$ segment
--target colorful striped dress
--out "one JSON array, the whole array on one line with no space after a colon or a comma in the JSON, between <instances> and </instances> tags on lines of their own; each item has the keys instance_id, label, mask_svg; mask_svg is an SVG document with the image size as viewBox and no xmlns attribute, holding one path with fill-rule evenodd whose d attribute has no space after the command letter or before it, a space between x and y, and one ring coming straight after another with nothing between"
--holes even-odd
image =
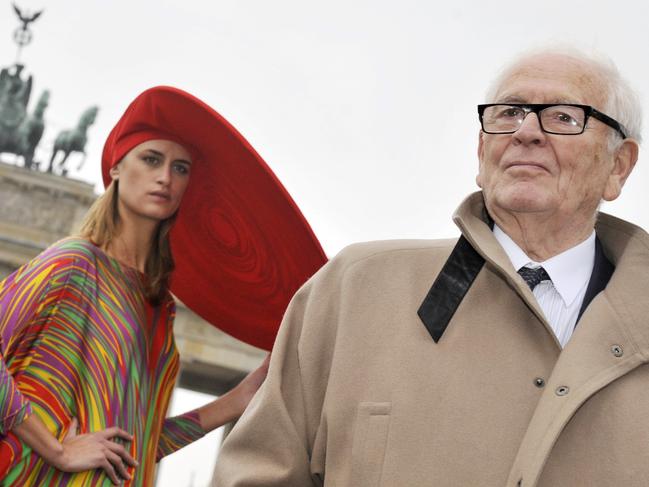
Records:
<instances>
[{"instance_id":1,"label":"colorful striped dress","mask_svg":"<svg viewBox=\"0 0 649 487\"><path fill-rule=\"evenodd\" d=\"M64 438L72 417L79 419L79 433L95 432L112 426L119 426L133 435L135 439L126 447L141 466L128 470L133 479L124 483L128 486L153 486L156 460L199 438L204 434L195 412L172 418L164 419L178 370L179 359L172 332L175 306L170 294L162 305L152 308L145 299L143 292L143 277L137 270L121 265L85 239L68 238L54 245L0 283L0 486L112 486L102 469L73 474L62 473L46 464L10 431L30 414L37 414L58 439Z\"/></svg>"}]
</instances>

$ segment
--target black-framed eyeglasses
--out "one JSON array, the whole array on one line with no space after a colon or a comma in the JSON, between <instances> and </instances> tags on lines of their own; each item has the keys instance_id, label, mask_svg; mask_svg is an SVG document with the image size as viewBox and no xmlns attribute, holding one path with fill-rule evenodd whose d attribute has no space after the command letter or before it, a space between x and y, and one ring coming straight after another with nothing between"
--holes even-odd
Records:
<instances>
[{"instance_id":1,"label":"black-framed eyeglasses","mask_svg":"<svg viewBox=\"0 0 649 487\"><path fill-rule=\"evenodd\" d=\"M504 104L484 104L478 105L478 112L483 132L491 134L509 134L514 133L518 130L529 113L536 113L541 128L545 133L565 135L578 135L584 132L588 120L591 116L604 123L618 132L625 140L627 137L625 128L617 121L589 105L571 104L522 104L516 103Z\"/></svg>"}]
</instances>

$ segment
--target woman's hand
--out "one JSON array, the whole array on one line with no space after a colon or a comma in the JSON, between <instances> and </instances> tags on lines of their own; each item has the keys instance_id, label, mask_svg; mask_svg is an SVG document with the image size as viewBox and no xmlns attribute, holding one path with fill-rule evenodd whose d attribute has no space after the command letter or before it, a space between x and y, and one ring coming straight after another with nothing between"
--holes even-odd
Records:
<instances>
[{"instance_id":1,"label":"woman's hand","mask_svg":"<svg viewBox=\"0 0 649 487\"><path fill-rule=\"evenodd\" d=\"M239 418L256 392L264 381L267 375L270 356L269 354L264 361L258 368L251 372L233 389L214 401L198 409L201 426L206 433L229 422Z\"/></svg>"},{"instance_id":2,"label":"woman's hand","mask_svg":"<svg viewBox=\"0 0 649 487\"><path fill-rule=\"evenodd\" d=\"M79 435L77 433L78 423L76 418L71 421L67 435L61 443L52 435L37 415L33 414L12 430L18 437L44 459L46 463L60 470L67 472L79 472L99 468L103 469L114 484L119 484L122 480L130 479L127 469L127 465L133 467L139 466L125 448L111 440L118 438L127 441L131 441L132 437L129 433L117 427L112 427L98 432Z\"/></svg>"},{"instance_id":3,"label":"woman's hand","mask_svg":"<svg viewBox=\"0 0 649 487\"><path fill-rule=\"evenodd\" d=\"M132 435L118 427L112 427L98 432L78 435L77 430L78 424L75 417L71 423L67 434L62 443L63 449L60 455L53 459L52 465L63 471L70 472L79 472L99 468L103 469L114 484L118 484L123 480L127 480L131 478L127 470L127 465L135 468L138 464L123 446L111 440L118 438L128 441L132 441Z\"/></svg>"}]
</instances>

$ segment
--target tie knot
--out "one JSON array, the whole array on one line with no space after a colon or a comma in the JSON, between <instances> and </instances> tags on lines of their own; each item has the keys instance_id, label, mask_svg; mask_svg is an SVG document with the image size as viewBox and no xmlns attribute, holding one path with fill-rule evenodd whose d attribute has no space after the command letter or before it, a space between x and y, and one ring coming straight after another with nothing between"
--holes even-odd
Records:
<instances>
[{"instance_id":1,"label":"tie knot","mask_svg":"<svg viewBox=\"0 0 649 487\"><path fill-rule=\"evenodd\" d=\"M521 267L518 272L528 285L531 291L536 287L540 282L547 280L551 280L549 276L543 267L532 268L526 267Z\"/></svg>"}]
</instances>

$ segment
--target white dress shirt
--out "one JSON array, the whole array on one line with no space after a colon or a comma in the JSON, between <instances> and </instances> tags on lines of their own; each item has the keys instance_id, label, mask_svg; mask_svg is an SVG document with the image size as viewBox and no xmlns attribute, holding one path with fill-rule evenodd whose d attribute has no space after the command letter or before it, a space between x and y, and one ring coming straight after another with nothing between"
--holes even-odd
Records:
<instances>
[{"instance_id":1,"label":"white dress shirt","mask_svg":"<svg viewBox=\"0 0 649 487\"><path fill-rule=\"evenodd\" d=\"M526 266L532 268L542 266L553 281L543 281L534 288L533 293L542 309L560 344L563 348L572 335L593 269L595 256L595 234L594 230L586 240L575 246L543 262L536 262L529 258L519 246L495 224L493 232L495 237L505 251L516 270Z\"/></svg>"}]
</instances>

